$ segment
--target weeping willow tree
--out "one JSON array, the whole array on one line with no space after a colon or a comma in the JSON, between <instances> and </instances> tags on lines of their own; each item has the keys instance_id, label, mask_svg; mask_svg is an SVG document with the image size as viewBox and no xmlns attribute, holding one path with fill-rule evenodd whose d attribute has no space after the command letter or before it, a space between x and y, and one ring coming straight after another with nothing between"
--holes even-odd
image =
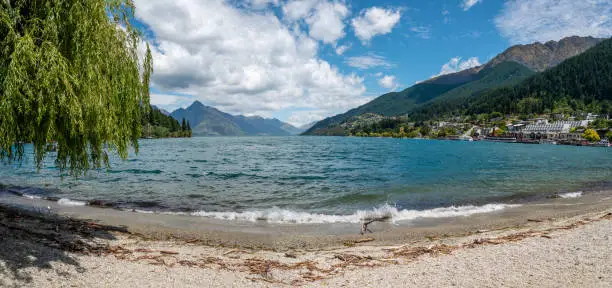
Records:
<instances>
[{"instance_id":1,"label":"weeping willow tree","mask_svg":"<svg viewBox=\"0 0 612 288\"><path fill-rule=\"evenodd\" d=\"M33 143L35 163L40 168L47 152L47 143L54 141L57 147L56 165L63 171L67 170L75 176L93 168L109 167L109 154L116 153L125 160L132 145L138 152L138 139L141 134L141 118L149 109L149 79L152 72L152 59L148 44L144 52L140 31L130 23L135 9L132 0L0 0L0 158L4 161L20 161L24 156L24 143Z\"/></svg>"}]
</instances>

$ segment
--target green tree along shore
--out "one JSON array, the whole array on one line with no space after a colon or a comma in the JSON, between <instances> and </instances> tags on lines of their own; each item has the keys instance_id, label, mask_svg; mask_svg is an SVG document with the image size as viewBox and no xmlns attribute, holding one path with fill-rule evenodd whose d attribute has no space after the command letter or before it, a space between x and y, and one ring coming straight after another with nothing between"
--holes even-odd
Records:
<instances>
[{"instance_id":1,"label":"green tree along shore","mask_svg":"<svg viewBox=\"0 0 612 288\"><path fill-rule=\"evenodd\" d=\"M158 109L154 107L151 107L150 112L146 116L142 118L143 132L142 137L147 138L170 138L191 137L192 135L191 124L183 118L181 124L176 119L164 114Z\"/></svg>"},{"instance_id":2,"label":"green tree along shore","mask_svg":"<svg viewBox=\"0 0 612 288\"><path fill-rule=\"evenodd\" d=\"M130 22L134 17L134 6L131 0L5 0L0 2L0 136L0 159L12 161L20 159L24 155L23 142L33 142L36 164L40 166L46 154L46 144L51 141L57 142L56 164L62 171L67 169L75 176L90 169L108 166L109 153L117 153L123 159L127 158L130 145L138 152L138 140L142 134L142 119L149 111L149 81L152 70L152 56L147 44L145 54L139 53L138 46L142 47L141 32Z\"/></svg>"}]
</instances>

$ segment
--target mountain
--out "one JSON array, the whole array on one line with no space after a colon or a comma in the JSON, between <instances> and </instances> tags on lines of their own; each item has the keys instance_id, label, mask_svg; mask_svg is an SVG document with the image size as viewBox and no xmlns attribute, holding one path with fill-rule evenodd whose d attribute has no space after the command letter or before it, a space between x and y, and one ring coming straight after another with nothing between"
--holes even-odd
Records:
<instances>
[{"instance_id":1,"label":"mountain","mask_svg":"<svg viewBox=\"0 0 612 288\"><path fill-rule=\"evenodd\" d=\"M289 125L275 118L269 119L258 116L254 116L246 117L248 116L237 115L239 116L234 116L235 122L242 128L246 135L259 136L287 136L292 135L290 132L282 128L284 125Z\"/></svg>"},{"instance_id":2,"label":"mountain","mask_svg":"<svg viewBox=\"0 0 612 288\"><path fill-rule=\"evenodd\" d=\"M567 59L558 65L541 73L536 74L513 86L492 89L474 97L462 99L453 103L437 103L423 107L410 114L411 118L424 119L429 119L435 116L462 115L474 115L484 113L499 112L503 114L564 113L568 111L585 111L606 114L612 114L612 38L603 41L580 55Z\"/></svg>"},{"instance_id":3,"label":"mountain","mask_svg":"<svg viewBox=\"0 0 612 288\"><path fill-rule=\"evenodd\" d=\"M305 131L309 129L315 125L316 125L318 121L314 121L300 126L298 127L296 127L300 130Z\"/></svg>"},{"instance_id":4,"label":"mountain","mask_svg":"<svg viewBox=\"0 0 612 288\"><path fill-rule=\"evenodd\" d=\"M296 127L290 124L287 123L283 123L285 124L281 126L281 130L282 129L288 132L292 135L297 135L305 131L307 129L303 129L299 127Z\"/></svg>"},{"instance_id":5,"label":"mountain","mask_svg":"<svg viewBox=\"0 0 612 288\"><path fill-rule=\"evenodd\" d=\"M181 108L172 112L170 116L181 122L183 118L189 121L192 127L192 132L194 136L284 136L295 135L301 132L293 132L298 128L274 118L270 119L257 116L245 116L239 115L235 116L221 111L215 108L205 105L196 100L192 105L185 109Z\"/></svg>"},{"instance_id":6,"label":"mountain","mask_svg":"<svg viewBox=\"0 0 612 288\"><path fill-rule=\"evenodd\" d=\"M170 116L181 122L183 118L191 123L193 136L242 136L247 134L234 122L234 118L232 115L222 112L215 108L204 105L198 101L196 101L186 109L180 108L172 112Z\"/></svg>"},{"instance_id":7,"label":"mountain","mask_svg":"<svg viewBox=\"0 0 612 288\"><path fill-rule=\"evenodd\" d=\"M371 113L386 116L395 116L407 114L416 109L440 99L448 100L465 97L492 87L499 87L516 83L534 74L531 70L517 63L503 62L498 65L486 68L482 67L474 68L462 72L445 75L417 84L400 92L393 92L385 94L368 103L344 113L320 121L304 133L308 135L343 135L347 132L339 125L356 116Z\"/></svg>"},{"instance_id":8,"label":"mountain","mask_svg":"<svg viewBox=\"0 0 612 288\"><path fill-rule=\"evenodd\" d=\"M543 44L538 42L526 45L518 45L511 47L488 62L485 66L494 66L500 63L509 61L516 62L536 72L542 72L557 65L567 59L576 56L593 47L604 40L599 38L574 36L562 39L559 41L550 41Z\"/></svg>"},{"instance_id":9,"label":"mountain","mask_svg":"<svg viewBox=\"0 0 612 288\"><path fill-rule=\"evenodd\" d=\"M509 48L484 65L468 69L455 73L439 76L417 84L400 92L393 92L385 94L359 107L350 110L345 113L333 116L320 121L303 134L310 135L343 135L347 132L339 125L356 116L368 113L390 116L406 115L423 107L444 106L439 103L452 103L459 102L463 99L478 95L490 89L511 86L521 82L539 71L553 67L562 61L585 51L603 40L590 37L568 37L557 42L551 41L544 44L517 45ZM437 110L427 110L428 114L436 114Z\"/></svg>"}]
</instances>

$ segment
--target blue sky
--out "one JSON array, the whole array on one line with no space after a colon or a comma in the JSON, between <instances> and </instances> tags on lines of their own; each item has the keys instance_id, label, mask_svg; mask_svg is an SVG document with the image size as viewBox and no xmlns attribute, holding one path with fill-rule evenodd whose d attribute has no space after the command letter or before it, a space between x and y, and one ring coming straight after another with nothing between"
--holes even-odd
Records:
<instances>
[{"instance_id":1,"label":"blue sky","mask_svg":"<svg viewBox=\"0 0 612 288\"><path fill-rule=\"evenodd\" d=\"M264 0L230 1L216 0L196 1L184 0L174 1L136 0L136 18L147 28L148 42L154 42L154 58L155 72L152 83L152 103L171 111L197 100L230 113L273 117L298 125L321 119L354 108L386 92L403 89L441 73L450 73L482 64L512 45L560 39L571 35L606 37L612 35L612 2L604 0L573 1L569 0L458 0L420 1Z\"/></svg>"}]
</instances>

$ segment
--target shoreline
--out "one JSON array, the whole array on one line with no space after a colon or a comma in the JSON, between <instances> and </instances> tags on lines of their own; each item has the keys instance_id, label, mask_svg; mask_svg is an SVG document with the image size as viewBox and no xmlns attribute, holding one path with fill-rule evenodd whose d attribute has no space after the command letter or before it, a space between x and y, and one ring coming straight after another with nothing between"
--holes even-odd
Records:
<instances>
[{"instance_id":1,"label":"shoreline","mask_svg":"<svg viewBox=\"0 0 612 288\"><path fill-rule=\"evenodd\" d=\"M129 211L88 206L64 206L57 202L13 196L0 197L0 205L8 205L80 220L87 219L99 224L126 227L132 232L156 240L165 240L172 239L197 242L208 245L284 251L295 249L317 250L343 247L346 243L370 236L375 239L370 245L390 245L430 237L461 235L483 230L492 230L510 227L519 227L534 221L571 217L583 214L587 212L604 211L612 206L612 190L604 190L575 195L569 198L542 199L513 206L508 206L498 210L448 217L420 217L396 223L386 221L374 222L367 227L373 232L360 235L361 223L271 223L263 221L225 220L198 216L155 213L140 213Z\"/></svg>"},{"instance_id":2,"label":"shoreline","mask_svg":"<svg viewBox=\"0 0 612 288\"><path fill-rule=\"evenodd\" d=\"M378 231L365 235L345 235L340 245L278 249L207 243L197 238L186 238L176 234L141 234L137 225L113 226L110 219L102 220L83 217L71 218L69 213L59 212L59 218L53 214L0 205L0 234L3 244L0 248L0 286L63 287L165 287L169 286L194 287L216 287L239 286L260 287L295 286L318 287L330 286L369 287L421 287L460 286L481 287L500 286L543 287L607 287L612 283L610 261L612 257L612 200L607 196L591 199L586 195L575 202L539 203L539 208L519 219L509 214L525 213L525 208L507 212L509 219L485 225L465 226L465 222L478 222L484 218L504 218L500 215L487 214L440 223L431 231L431 223L420 223L402 231L413 230L409 237L393 238L390 232ZM549 207L572 207L551 215ZM282 242L286 240L274 235L265 235ZM462 229L447 230L451 226ZM470 230L478 227L490 229Z\"/></svg>"}]
</instances>

